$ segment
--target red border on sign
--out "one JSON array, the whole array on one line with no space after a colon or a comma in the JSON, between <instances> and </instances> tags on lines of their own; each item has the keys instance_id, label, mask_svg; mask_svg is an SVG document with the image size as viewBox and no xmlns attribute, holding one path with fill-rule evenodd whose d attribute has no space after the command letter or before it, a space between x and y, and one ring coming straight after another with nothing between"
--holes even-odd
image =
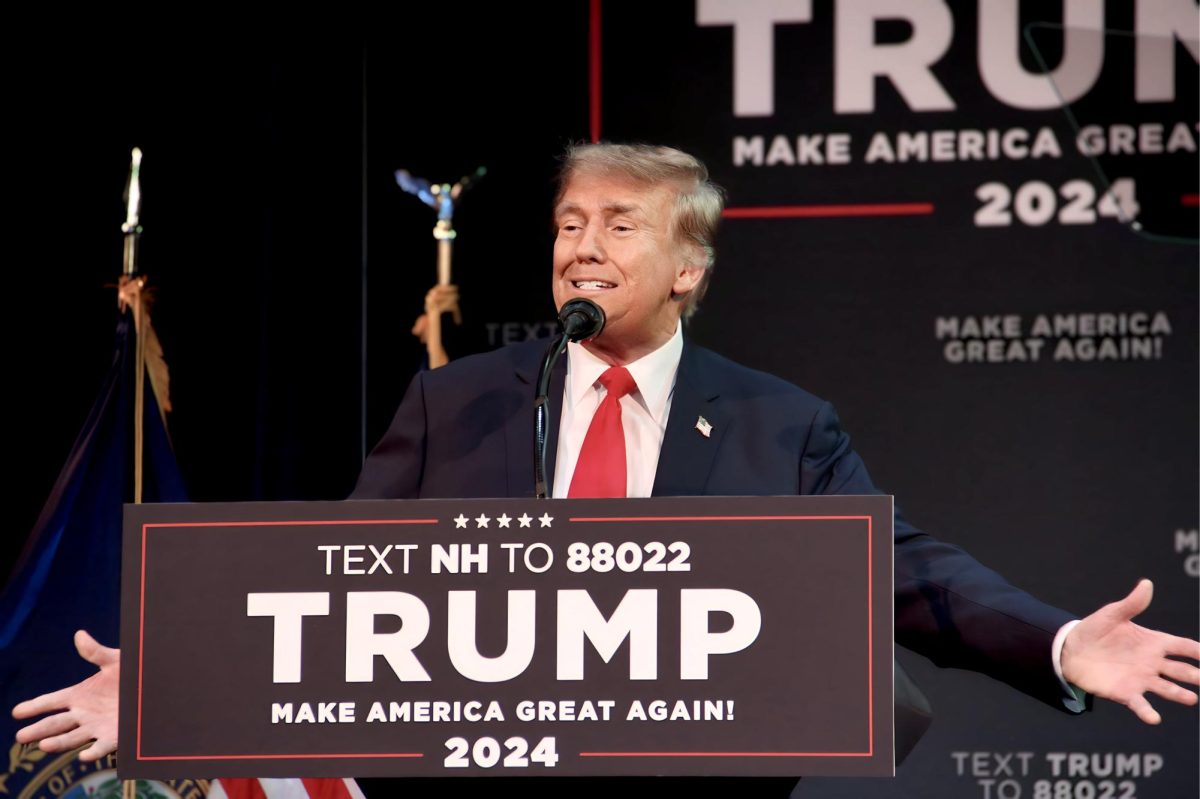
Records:
<instances>
[{"instance_id":1,"label":"red border on sign","mask_svg":"<svg viewBox=\"0 0 1200 799\"><path fill-rule=\"evenodd\" d=\"M580 752L579 757L634 758L659 757L874 757L874 743L873 622L871 615L874 599L871 565L873 550L873 522L870 516L757 515L735 516L637 516L615 517L567 517L571 523L723 521L865 521L867 525L868 727L868 749L864 752L648 752ZM135 758L140 761L263 760L344 758L353 759L369 759L422 758L424 753L363 753L146 756L141 751L143 660L144 654L144 620L146 588L145 584L148 531L153 528L249 527L288 526L415 524L438 524L438 519L392 519L388 520L347 520L161 523L142 524L142 542L139 608L136 746Z\"/></svg>"},{"instance_id":2,"label":"red border on sign","mask_svg":"<svg viewBox=\"0 0 1200 799\"><path fill-rule=\"evenodd\" d=\"M146 756L138 755L138 761L182 761L205 760L267 760L290 759L319 759L332 758L365 759L376 758L385 759L408 758L424 758L423 753L330 753L328 754L306 754L298 755L276 754L232 755L208 755Z\"/></svg>"}]
</instances>

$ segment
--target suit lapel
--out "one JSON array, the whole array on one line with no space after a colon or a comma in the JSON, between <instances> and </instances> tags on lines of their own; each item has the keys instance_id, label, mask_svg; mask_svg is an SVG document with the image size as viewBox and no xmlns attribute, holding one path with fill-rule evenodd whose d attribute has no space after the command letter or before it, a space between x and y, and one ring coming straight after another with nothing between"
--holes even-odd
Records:
<instances>
[{"instance_id":1,"label":"suit lapel","mask_svg":"<svg viewBox=\"0 0 1200 799\"><path fill-rule=\"evenodd\" d=\"M545 347L525 347L520 352L521 359L516 365L515 372L519 388L527 398L522 410L510 417L505 428L507 455L508 497L532 497L534 488L533 466L534 436L534 405L537 377L545 351L554 341L550 339L545 342ZM553 480L566 371L566 358L565 353L556 366L551 380L548 397L546 474L548 493L552 493Z\"/></svg>"},{"instance_id":2,"label":"suit lapel","mask_svg":"<svg viewBox=\"0 0 1200 799\"><path fill-rule=\"evenodd\" d=\"M729 420L718 402L720 393L703 362L704 352L685 338L668 420L656 472L652 496L686 496L703 494L722 438L729 426ZM698 427L704 419L710 427L707 437Z\"/></svg>"}]
</instances>

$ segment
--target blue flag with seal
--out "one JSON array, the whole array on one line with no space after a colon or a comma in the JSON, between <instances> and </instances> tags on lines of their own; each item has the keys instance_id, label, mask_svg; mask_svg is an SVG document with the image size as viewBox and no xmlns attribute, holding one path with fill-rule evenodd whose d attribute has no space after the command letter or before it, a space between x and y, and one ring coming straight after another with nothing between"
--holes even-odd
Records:
<instances>
[{"instance_id":1,"label":"blue flag with seal","mask_svg":"<svg viewBox=\"0 0 1200 799\"><path fill-rule=\"evenodd\" d=\"M15 742L16 729L30 722L16 722L9 712L16 702L76 683L95 672L95 667L79 658L72 642L74 631L86 628L100 643L116 647L119 627L119 594L122 505L134 498L133 458L137 335L131 309L119 314L112 362L89 414L0 597L0 740L7 758L0 759L0 796L39 797L101 796L121 788L112 771L116 762L111 756L89 764L78 761L74 752L51 754ZM144 381L142 496L147 502L176 502L188 499L150 379ZM154 786L151 795L202 795L203 785Z\"/></svg>"}]
</instances>

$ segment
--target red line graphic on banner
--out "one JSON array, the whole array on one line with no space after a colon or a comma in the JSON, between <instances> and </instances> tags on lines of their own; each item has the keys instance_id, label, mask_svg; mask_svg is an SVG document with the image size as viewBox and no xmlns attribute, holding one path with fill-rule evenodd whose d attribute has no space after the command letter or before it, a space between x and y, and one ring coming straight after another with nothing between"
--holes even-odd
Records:
<instances>
[{"instance_id":1,"label":"red line graphic on banner","mask_svg":"<svg viewBox=\"0 0 1200 799\"><path fill-rule=\"evenodd\" d=\"M589 32L589 103L591 140L594 144L600 140L601 122L601 25L601 0L591 0L590 5Z\"/></svg>"},{"instance_id":2,"label":"red line graphic on banner","mask_svg":"<svg viewBox=\"0 0 1200 799\"><path fill-rule=\"evenodd\" d=\"M1183 194L1180 199L1181 203L1185 206L1192 207L1200 206L1200 194Z\"/></svg>"},{"instance_id":3,"label":"red line graphic on banner","mask_svg":"<svg viewBox=\"0 0 1200 799\"><path fill-rule=\"evenodd\" d=\"M870 522L870 517L866 516L796 516L792 515L776 516L675 516L635 517L569 517L568 521L586 523L622 522L683 521L744 521L751 520L760 521L783 520L853 520Z\"/></svg>"},{"instance_id":4,"label":"red line graphic on banner","mask_svg":"<svg viewBox=\"0 0 1200 799\"><path fill-rule=\"evenodd\" d=\"M870 756L871 752L854 753L810 752L580 752L580 757L813 757L865 757Z\"/></svg>"},{"instance_id":5,"label":"red line graphic on banner","mask_svg":"<svg viewBox=\"0 0 1200 799\"><path fill-rule=\"evenodd\" d=\"M873 702L874 696L873 673L874 669L873 648L873 625L871 612L874 600L871 567L873 555L873 546L872 542L873 532L872 519L867 517L867 581L868 596L867 600L868 632L868 713L868 751L873 754L874 736L874 707Z\"/></svg>"},{"instance_id":6,"label":"red line graphic on banner","mask_svg":"<svg viewBox=\"0 0 1200 799\"><path fill-rule=\"evenodd\" d=\"M138 707L136 749L139 756L141 752L142 706L142 697L145 616L145 586L147 555L146 551L147 547L146 527L144 525L141 546L140 602L139 613L139 630L137 694L138 698L137 707Z\"/></svg>"},{"instance_id":7,"label":"red line graphic on banner","mask_svg":"<svg viewBox=\"0 0 1200 799\"><path fill-rule=\"evenodd\" d=\"M350 520L264 521L227 522L179 523L169 523L165 524L149 523L145 524L143 528L185 528L208 527L250 527L289 526L323 526L333 524L348 526L361 525L414 524L437 524L439 520L435 519L381 519L377 520Z\"/></svg>"},{"instance_id":8,"label":"red line graphic on banner","mask_svg":"<svg viewBox=\"0 0 1200 799\"><path fill-rule=\"evenodd\" d=\"M934 204L926 202L911 202L907 203L872 204L842 204L744 207L726 208L722 214L724 218L755 218L762 219L785 218L810 218L902 216L930 215L934 213Z\"/></svg>"},{"instance_id":9,"label":"red line graphic on banner","mask_svg":"<svg viewBox=\"0 0 1200 799\"><path fill-rule=\"evenodd\" d=\"M326 754L301 754L297 755L283 754L227 755L148 756L143 756L139 754L138 759L144 761L155 761L168 760L172 761L211 760L223 759L234 760L275 760L298 759L335 758L353 758L357 759L376 758L424 758L423 753L330 753Z\"/></svg>"}]
</instances>

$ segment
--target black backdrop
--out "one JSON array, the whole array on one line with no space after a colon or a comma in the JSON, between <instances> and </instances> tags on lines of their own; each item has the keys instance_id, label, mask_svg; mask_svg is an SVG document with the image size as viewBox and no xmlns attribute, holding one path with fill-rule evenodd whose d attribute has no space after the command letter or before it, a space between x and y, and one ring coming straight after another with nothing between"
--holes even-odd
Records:
<instances>
[{"instance_id":1,"label":"black backdrop","mask_svg":"<svg viewBox=\"0 0 1200 799\"><path fill-rule=\"evenodd\" d=\"M121 191L132 145L145 149L143 264L159 294L155 320L173 371L172 436L195 500L341 498L353 484L364 450L379 437L422 355L408 330L434 277L433 213L394 186L393 169L450 181L485 164L490 174L460 207L456 261L466 323L451 338L454 355L520 339L552 316L548 285L551 179L563 143L589 137L589 4L575 1L544 10L459 6L353 23L313 19L287 30L211 19L132 27L133 48L98 39L61 20L12 26L25 47L9 55L8 103L11 306L16 309L9 384L12 520L2 542L5 565L13 559L86 412L110 351L115 278L120 264ZM730 218L722 228L714 289L691 330L697 340L747 364L780 374L835 402L873 474L921 526L958 543L1044 599L1080 612L1120 596L1142 575L1155 578L1159 594L1147 622L1195 637L1197 629L1197 253L1195 246L1159 241L1101 214L1088 224L1027 224L1014 212L1007 226L978 226L980 185L1046 183L1057 198L1070 180L1105 189L1060 108L1022 109L997 99L980 76L977 38L1003 32L979 28L973 4L953 4L950 44L930 70L956 107L921 112L887 78L874 79L874 110L840 113L835 106L837 12L854 4L813 3L810 23L775 26L774 109L765 116L736 115L731 27L697 25L697 4L606 2L601 7L602 134L612 139L665 141L704 157L737 208L921 203L916 215ZM1060 716L995 684L904 657L935 703L937 724L894 783L808 782L811 796L1078 796L1113 790L1143 797L1196 795L1196 711L1168 708L1163 728L1145 729L1122 709L1104 707L1083 720ZM1052 357L1060 345L1086 354L1081 335L1047 336L1037 360L955 364L946 353L951 325L965 342L968 316L1015 315L1024 342L1041 314L1087 325L1081 314L1137 312L1164 316L1170 329L1147 335L1152 356L1070 361ZM1059 156L867 163L868 144L880 133L896 148L900 132L1050 128ZM1102 70L1079 105L1082 123L1123 124L1183 122L1196 142L1196 104L1134 101L1132 48L1110 42ZM1137 173L1139 195L1196 194L1195 151L1106 158L1110 178ZM1155 774L1106 775L1102 768L1057 774L1053 766L1064 753L1149 755ZM848 164L795 163L798 136L848 134ZM937 9L905 22L879 21L874 35L897 45L932 26ZM1195 98L1195 62L1184 45L1176 45L1178 97ZM1025 2L1019 21L1062 23L1062 10ZM1128 31L1136 21L1130 4L1109 3L1105 25ZM993 755L1031 751L1027 773L1006 773ZM754 136L762 137L761 165L754 165ZM1020 64L1039 69L1025 47Z\"/></svg>"}]
</instances>

